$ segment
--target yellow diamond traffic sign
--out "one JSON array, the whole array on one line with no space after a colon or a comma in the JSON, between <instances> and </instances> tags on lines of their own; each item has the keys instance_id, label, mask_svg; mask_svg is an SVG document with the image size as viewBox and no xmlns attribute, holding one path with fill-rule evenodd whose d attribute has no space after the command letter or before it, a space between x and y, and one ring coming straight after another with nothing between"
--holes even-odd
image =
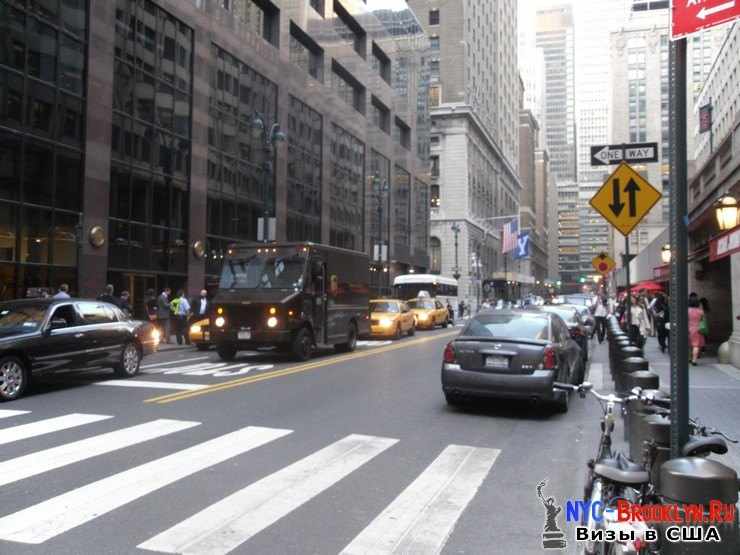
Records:
<instances>
[{"instance_id":1,"label":"yellow diamond traffic sign","mask_svg":"<svg viewBox=\"0 0 740 555\"><path fill-rule=\"evenodd\" d=\"M603 275L605 275L609 273L615 268L616 264L614 260L609 256L603 252L598 255L592 259L592 264L595 270Z\"/></svg>"},{"instance_id":2,"label":"yellow diamond traffic sign","mask_svg":"<svg viewBox=\"0 0 740 555\"><path fill-rule=\"evenodd\" d=\"M662 197L661 193L656 189L627 163L622 162L608 178L600 189L590 200L590 205L624 236L628 236L644 217Z\"/></svg>"}]
</instances>

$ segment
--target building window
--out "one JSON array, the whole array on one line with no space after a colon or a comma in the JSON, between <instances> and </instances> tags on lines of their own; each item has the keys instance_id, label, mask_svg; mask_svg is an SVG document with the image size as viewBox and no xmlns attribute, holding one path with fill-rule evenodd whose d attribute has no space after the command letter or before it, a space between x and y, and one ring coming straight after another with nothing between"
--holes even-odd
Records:
<instances>
[{"instance_id":1,"label":"building window","mask_svg":"<svg viewBox=\"0 0 740 555\"><path fill-rule=\"evenodd\" d=\"M77 250L84 178L84 165L86 70L86 3L77 1L57 2L0 2L0 30L3 36L0 48L0 300L51 293L60 283L68 283L73 292L77 292Z\"/></svg>"},{"instance_id":2,"label":"building window","mask_svg":"<svg viewBox=\"0 0 740 555\"><path fill-rule=\"evenodd\" d=\"M361 141L336 124L331 125L331 174L328 179L330 190L330 245L360 251L364 251L364 214L365 146Z\"/></svg>"},{"instance_id":3,"label":"building window","mask_svg":"<svg viewBox=\"0 0 740 555\"><path fill-rule=\"evenodd\" d=\"M180 277L175 282L183 283L187 268L187 235L189 202L193 31L149 0L135 4L124 0L119 0L117 8L114 80L114 104L111 155L113 159L110 178L109 265L114 271L143 270Z\"/></svg>"},{"instance_id":4,"label":"building window","mask_svg":"<svg viewBox=\"0 0 740 555\"><path fill-rule=\"evenodd\" d=\"M386 83L391 84L391 60L379 46L373 41L372 48L372 59L373 69Z\"/></svg>"},{"instance_id":5,"label":"building window","mask_svg":"<svg viewBox=\"0 0 740 555\"><path fill-rule=\"evenodd\" d=\"M208 138L209 146L207 166L208 183L207 214L206 220L208 255L206 261L206 274L216 277L220 272L221 260L229 244L238 241L256 241L258 220L266 210L274 206L274 177L264 172L265 153L251 133L250 122L255 112L259 112L268 126L277 120L277 86L263 75L216 45L211 46L211 56L214 61L211 71L210 98L210 114Z\"/></svg>"},{"instance_id":6,"label":"building window","mask_svg":"<svg viewBox=\"0 0 740 555\"><path fill-rule=\"evenodd\" d=\"M429 98L428 102L429 108L439 107L441 100L441 85L429 85Z\"/></svg>"},{"instance_id":7,"label":"building window","mask_svg":"<svg viewBox=\"0 0 740 555\"><path fill-rule=\"evenodd\" d=\"M439 81L440 77L440 60L431 60L429 68L430 68L430 81L434 82Z\"/></svg>"},{"instance_id":8,"label":"building window","mask_svg":"<svg viewBox=\"0 0 740 555\"><path fill-rule=\"evenodd\" d=\"M439 25L440 23L440 14L439 9L433 9L429 11L429 25Z\"/></svg>"},{"instance_id":9,"label":"building window","mask_svg":"<svg viewBox=\"0 0 740 555\"><path fill-rule=\"evenodd\" d=\"M429 40L430 40L430 46L431 50L436 51L440 50L440 40L438 36L431 36Z\"/></svg>"},{"instance_id":10,"label":"building window","mask_svg":"<svg viewBox=\"0 0 740 555\"><path fill-rule=\"evenodd\" d=\"M390 111L377 97L373 96L371 97L372 111L372 120L374 125L386 133L391 134L390 123Z\"/></svg>"},{"instance_id":11,"label":"building window","mask_svg":"<svg viewBox=\"0 0 740 555\"><path fill-rule=\"evenodd\" d=\"M303 102L291 95L290 97L288 135L289 146L288 151L287 206L287 239L293 241L321 241L321 204L323 121L322 116Z\"/></svg>"},{"instance_id":12,"label":"building window","mask_svg":"<svg viewBox=\"0 0 740 555\"><path fill-rule=\"evenodd\" d=\"M394 121L394 137L396 141L405 149L410 150L411 142L411 130L407 124L400 119L401 118L396 117Z\"/></svg>"},{"instance_id":13,"label":"building window","mask_svg":"<svg viewBox=\"0 0 740 555\"><path fill-rule=\"evenodd\" d=\"M413 249L416 254L426 256L428 252L429 227L430 211L429 186L425 183L419 180L414 180L414 197L413 208L414 212L413 231Z\"/></svg>"},{"instance_id":14,"label":"building window","mask_svg":"<svg viewBox=\"0 0 740 555\"><path fill-rule=\"evenodd\" d=\"M320 82L324 82L324 51L311 38L292 22L290 23L290 61L300 67L307 73Z\"/></svg>"},{"instance_id":15,"label":"building window","mask_svg":"<svg viewBox=\"0 0 740 555\"><path fill-rule=\"evenodd\" d=\"M410 248L411 234L410 224L411 204L411 187L410 174L403 168L396 164L393 186L391 189L391 204L393 211L393 253L396 258L408 256L408 252Z\"/></svg>"},{"instance_id":16,"label":"building window","mask_svg":"<svg viewBox=\"0 0 740 555\"><path fill-rule=\"evenodd\" d=\"M343 40L350 43L357 54L366 59L366 33L359 23L354 19L338 0L333 0L334 10L334 26L337 33Z\"/></svg>"},{"instance_id":17,"label":"building window","mask_svg":"<svg viewBox=\"0 0 740 555\"><path fill-rule=\"evenodd\" d=\"M366 111L365 107L366 101L366 89L352 75L335 61L332 62L332 88L337 95L346 103L360 113L364 115Z\"/></svg>"},{"instance_id":18,"label":"building window","mask_svg":"<svg viewBox=\"0 0 740 555\"><path fill-rule=\"evenodd\" d=\"M441 240L437 237L431 237L429 240L430 271L430 273L435 274L441 274Z\"/></svg>"},{"instance_id":19,"label":"building window","mask_svg":"<svg viewBox=\"0 0 740 555\"><path fill-rule=\"evenodd\" d=\"M390 189L391 169L390 160L374 150L371 150L370 167L371 172L369 193L372 199L372 208L378 216L370 218L370 232L372 243L384 242L388 239L390 216Z\"/></svg>"},{"instance_id":20,"label":"building window","mask_svg":"<svg viewBox=\"0 0 740 555\"><path fill-rule=\"evenodd\" d=\"M439 158L439 156L435 155L434 156L430 156L431 176L434 177L439 177L440 173Z\"/></svg>"}]
</instances>

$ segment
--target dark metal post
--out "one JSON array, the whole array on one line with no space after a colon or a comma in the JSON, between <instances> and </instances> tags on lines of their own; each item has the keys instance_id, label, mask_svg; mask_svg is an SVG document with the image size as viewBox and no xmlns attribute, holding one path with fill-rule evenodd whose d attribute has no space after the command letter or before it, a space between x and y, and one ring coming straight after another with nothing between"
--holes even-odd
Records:
<instances>
[{"instance_id":1,"label":"dark metal post","mask_svg":"<svg viewBox=\"0 0 740 555\"><path fill-rule=\"evenodd\" d=\"M686 102L686 38L671 43L670 54L670 146L670 243L672 247L671 268L671 289L670 312L671 317L670 338L671 382L671 457L680 457L681 449L688 439L689 382L688 367L688 269L687 252L688 248L687 175Z\"/></svg>"},{"instance_id":2,"label":"dark metal post","mask_svg":"<svg viewBox=\"0 0 740 555\"><path fill-rule=\"evenodd\" d=\"M482 288L481 279L481 271L480 248L480 244L478 244L476 248L476 278L477 282L476 286L477 306L477 311L480 311L481 303L481 286Z\"/></svg>"},{"instance_id":3,"label":"dark metal post","mask_svg":"<svg viewBox=\"0 0 740 555\"><path fill-rule=\"evenodd\" d=\"M626 300L626 311L627 335L631 338L632 329L631 328L632 323L631 308L632 301L631 296L630 256L629 241L629 237L625 235L625 247L624 262L626 277L626 289L627 293Z\"/></svg>"},{"instance_id":4,"label":"dark metal post","mask_svg":"<svg viewBox=\"0 0 740 555\"><path fill-rule=\"evenodd\" d=\"M460 230L459 224L456 221L452 226L452 230L454 234L455 261L455 264L453 273L453 277L458 281L460 277L459 265L458 252L458 237Z\"/></svg>"}]
</instances>

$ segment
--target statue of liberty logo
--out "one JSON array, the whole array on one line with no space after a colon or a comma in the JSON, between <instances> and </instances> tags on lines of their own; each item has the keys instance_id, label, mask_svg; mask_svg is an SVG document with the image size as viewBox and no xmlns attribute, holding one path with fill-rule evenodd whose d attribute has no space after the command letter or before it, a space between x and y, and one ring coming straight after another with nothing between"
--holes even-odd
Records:
<instances>
[{"instance_id":1,"label":"statue of liberty logo","mask_svg":"<svg viewBox=\"0 0 740 555\"><path fill-rule=\"evenodd\" d=\"M543 490L547 485L547 478L537 485L537 495L546 511L545 522L542 536L543 544L542 542L543 549L564 549L567 545L564 534L559 527L557 521L557 517L562 511L562 507L556 503L554 497L544 497Z\"/></svg>"}]
</instances>

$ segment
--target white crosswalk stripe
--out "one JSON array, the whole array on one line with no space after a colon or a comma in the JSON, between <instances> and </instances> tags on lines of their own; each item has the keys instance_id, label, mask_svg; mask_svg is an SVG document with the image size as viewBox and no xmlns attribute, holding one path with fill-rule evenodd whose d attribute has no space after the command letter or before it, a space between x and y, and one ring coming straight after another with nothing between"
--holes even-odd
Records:
<instances>
[{"instance_id":1,"label":"white crosswalk stripe","mask_svg":"<svg viewBox=\"0 0 740 555\"><path fill-rule=\"evenodd\" d=\"M163 419L159 419L154 421L94 436L89 438L4 461L0 463L0 487L5 485L97 456L115 451L196 426L201 423Z\"/></svg>"},{"instance_id":2,"label":"white crosswalk stripe","mask_svg":"<svg viewBox=\"0 0 740 555\"><path fill-rule=\"evenodd\" d=\"M497 449L478 448L452 445L445 448L436 460L342 551L343 554L440 553L462 512L476 493L500 453Z\"/></svg>"},{"instance_id":3,"label":"white crosswalk stripe","mask_svg":"<svg viewBox=\"0 0 740 555\"><path fill-rule=\"evenodd\" d=\"M359 435L351 435L227 497L137 547L162 552L211 555L226 554L322 492L397 442L393 439Z\"/></svg>"},{"instance_id":4,"label":"white crosswalk stripe","mask_svg":"<svg viewBox=\"0 0 740 555\"><path fill-rule=\"evenodd\" d=\"M12 417L30 413L28 412L30 411L16 410L0 410L0 419Z\"/></svg>"},{"instance_id":5,"label":"white crosswalk stripe","mask_svg":"<svg viewBox=\"0 0 740 555\"><path fill-rule=\"evenodd\" d=\"M141 369L155 368L160 367L181 364L188 362L211 359L211 356L201 356L199 357L195 357L164 362L141 365Z\"/></svg>"},{"instance_id":6,"label":"white crosswalk stripe","mask_svg":"<svg viewBox=\"0 0 740 555\"><path fill-rule=\"evenodd\" d=\"M196 390L205 388L208 385L200 384L169 382L137 380L130 380L107 380L99 382L96 382L92 385L99 386L111 386L120 387L143 388L163 389L184 390Z\"/></svg>"},{"instance_id":7,"label":"white crosswalk stripe","mask_svg":"<svg viewBox=\"0 0 740 555\"><path fill-rule=\"evenodd\" d=\"M26 424L0 430L0 445L6 444L47 434L96 422L112 418L112 416L91 414L73 413L66 415L46 419Z\"/></svg>"},{"instance_id":8,"label":"white crosswalk stripe","mask_svg":"<svg viewBox=\"0 0 740 555\"><path fill-rule=\"evenodd\" d=\"M255 427L247 427L97 481L67 492L27 508L0 518L0 539L24 543L39 544L188 476L251 450L289 434L290 430Z\"/></svg>"}]
</instances>

